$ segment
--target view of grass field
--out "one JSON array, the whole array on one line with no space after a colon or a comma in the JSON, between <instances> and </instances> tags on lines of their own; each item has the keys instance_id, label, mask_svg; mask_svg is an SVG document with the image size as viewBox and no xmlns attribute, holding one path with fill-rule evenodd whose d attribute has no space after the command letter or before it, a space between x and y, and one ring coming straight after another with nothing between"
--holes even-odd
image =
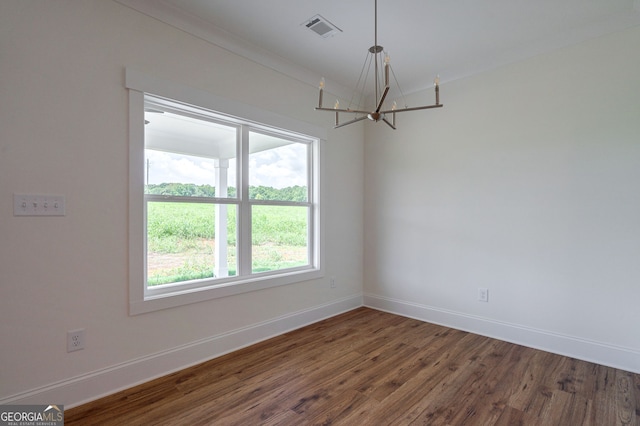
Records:
<instances>
[{"instance_id":1,"label":"view of grass field","mask_svg":"<svg viewBox=\"0 0 640 426\"><path fill-rule=\"evenodd\" d=\"M147 207L147 282L149 286L213 277L215 262L215 204L166 202L148 202ZM307 222L308 208L304 206L281 206L257 205L252 207L252 272L278 270L308 264L307 235ZM237 213L235 205L220 205L227 208L227 266L229 277L237 274L236 254L237 240L236 223Z\"/></svg>"}]
</instances>

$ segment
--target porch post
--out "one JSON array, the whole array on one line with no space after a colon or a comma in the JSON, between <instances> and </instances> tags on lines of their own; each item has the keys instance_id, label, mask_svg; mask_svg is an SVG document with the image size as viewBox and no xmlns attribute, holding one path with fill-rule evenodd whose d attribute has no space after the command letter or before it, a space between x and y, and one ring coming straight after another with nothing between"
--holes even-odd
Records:
<instances>
[{"instance_id":1,"label":"porch post","mask_svg":"<svg viewBox=\"0 0 640 426\"><path fill-rule=\"evenodd\" d=\"M227 238L228 234L227 225L228 206L225 204L215 204L215 247L214 258L215 264L214 271L215 277L228 277L227 245ZM214 164L215 170L215 190L217 198L225 198L228 194L228 180L227 182L229 161L228 159L216 159Z\"/></svg>"}]
</instances>

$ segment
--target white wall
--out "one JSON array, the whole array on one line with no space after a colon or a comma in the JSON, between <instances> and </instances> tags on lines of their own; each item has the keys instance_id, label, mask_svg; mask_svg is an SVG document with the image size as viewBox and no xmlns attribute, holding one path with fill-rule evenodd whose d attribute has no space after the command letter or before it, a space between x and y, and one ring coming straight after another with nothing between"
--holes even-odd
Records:
<instances>
[{"instance_id":1,"label":"white wall","mask_svg":"<svg viewBox=\"0 0 640 426\"><path fill-rule=\"evenodd\" d=\"M440 89L444 109L400 114L396 132L384 126L365 126L365 304L569 355L640 372L640 96L640 27L589 41L459 81L444 84ZM431 91L412 98L412 106L433 100ZM477 302L477 288L489 288L489 303Z\"/></svg>"},{"instance_id":2,"label":"white wall","mask_svg":"<svg viewBox=\"0 0 640 426\"><path fill-rule=\"evenodd\" d=\"M128 316L127 228L128 104L124 80L125 67L303 121L330 128L332 117L314 112L318 89L293 80L111 1L62 0L58 1L12 0L0 2L0 294L0 403L65 403L68 407L283 331L362 304L363 126L337 131L330 130L325 152L326 278L135 316ZM13 217L12 193L65 194L67 214L63 217ZM79 328L86 328L86 350L66 353L66 331ZM329 287L329 276L336 276L337 289Z\"/></svg>"}]
</instances>

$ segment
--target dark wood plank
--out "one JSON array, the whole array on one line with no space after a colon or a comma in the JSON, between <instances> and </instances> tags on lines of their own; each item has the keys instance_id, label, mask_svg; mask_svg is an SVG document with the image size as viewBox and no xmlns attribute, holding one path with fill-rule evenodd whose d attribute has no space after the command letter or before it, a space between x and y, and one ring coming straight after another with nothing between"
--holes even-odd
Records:
<instances>
[{"instance_id":1,"label":"dark wood plank","mask_svg":"<svg viewBox=\"0 0 640 426\"><path fill-rule=\"evenodd\" d=\"M620 371L616 371L616 382L615 386L616 390L616 401L617 423L624 425L631 425L636 423L636 415L637 411L640 407L636 407L636 397L634 389L634 379L630 373Z\"/></svg>"}]
</instances>

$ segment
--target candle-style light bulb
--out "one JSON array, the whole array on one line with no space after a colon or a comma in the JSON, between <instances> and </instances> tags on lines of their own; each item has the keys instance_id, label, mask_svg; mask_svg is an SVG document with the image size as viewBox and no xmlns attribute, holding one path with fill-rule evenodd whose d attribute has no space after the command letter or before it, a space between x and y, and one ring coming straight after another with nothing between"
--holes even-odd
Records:
<instances>
[{"instance_id":1,"label":"candle-style light bulb","mask_svg":"<svg viewBox=\"0 0 640 426\"><path fill-rule=\"evenodd\" d=\"M392 105L392 111L395 111L397 108L397 103L395 100Z\"/></svg>"},{"instance_id":2,"label":"candle-style light bulb","mask_svg":"<svg viewBox=\"0 0 640 426\"><path fill-rule=\"evenodd\" d=\"M388 87L389 85L389 80L390 62L390 58L388 52L385 52L384 65L385 82L385 86Z\"/></svg>"},{"instance_id":3,"label":"candle-style light bulb","mask_svg":"<svg viewBox=\"0 0 640 426\"><path fill-rule=\"evenodd\" d=\"M335 104L334 105L334 109L339 109L339 100L336 100Z\"/></svg>"},{"instance_id":4,"label":"candle-style light bulb","mask_svg":"<svg viewBox=\"0 0 640 426\"><path fill-rule=\"evenodd\" d=\"M437 86L439 85L440 81L439 75L437 75L434 80L434 85Z\"/></svg>"},{"instance_id":5,"label":"candle-style light bulb","mask_svg":"<svg viewBox=\"0 0 640 426\"><path fill-rule=\"evenodd\" d=\"M325 81L324 77L320 79L319 86L319 93L318 104L318 108L322 108L323 100L323 90L325 85Z\"/></svg>"}]
</instances>

